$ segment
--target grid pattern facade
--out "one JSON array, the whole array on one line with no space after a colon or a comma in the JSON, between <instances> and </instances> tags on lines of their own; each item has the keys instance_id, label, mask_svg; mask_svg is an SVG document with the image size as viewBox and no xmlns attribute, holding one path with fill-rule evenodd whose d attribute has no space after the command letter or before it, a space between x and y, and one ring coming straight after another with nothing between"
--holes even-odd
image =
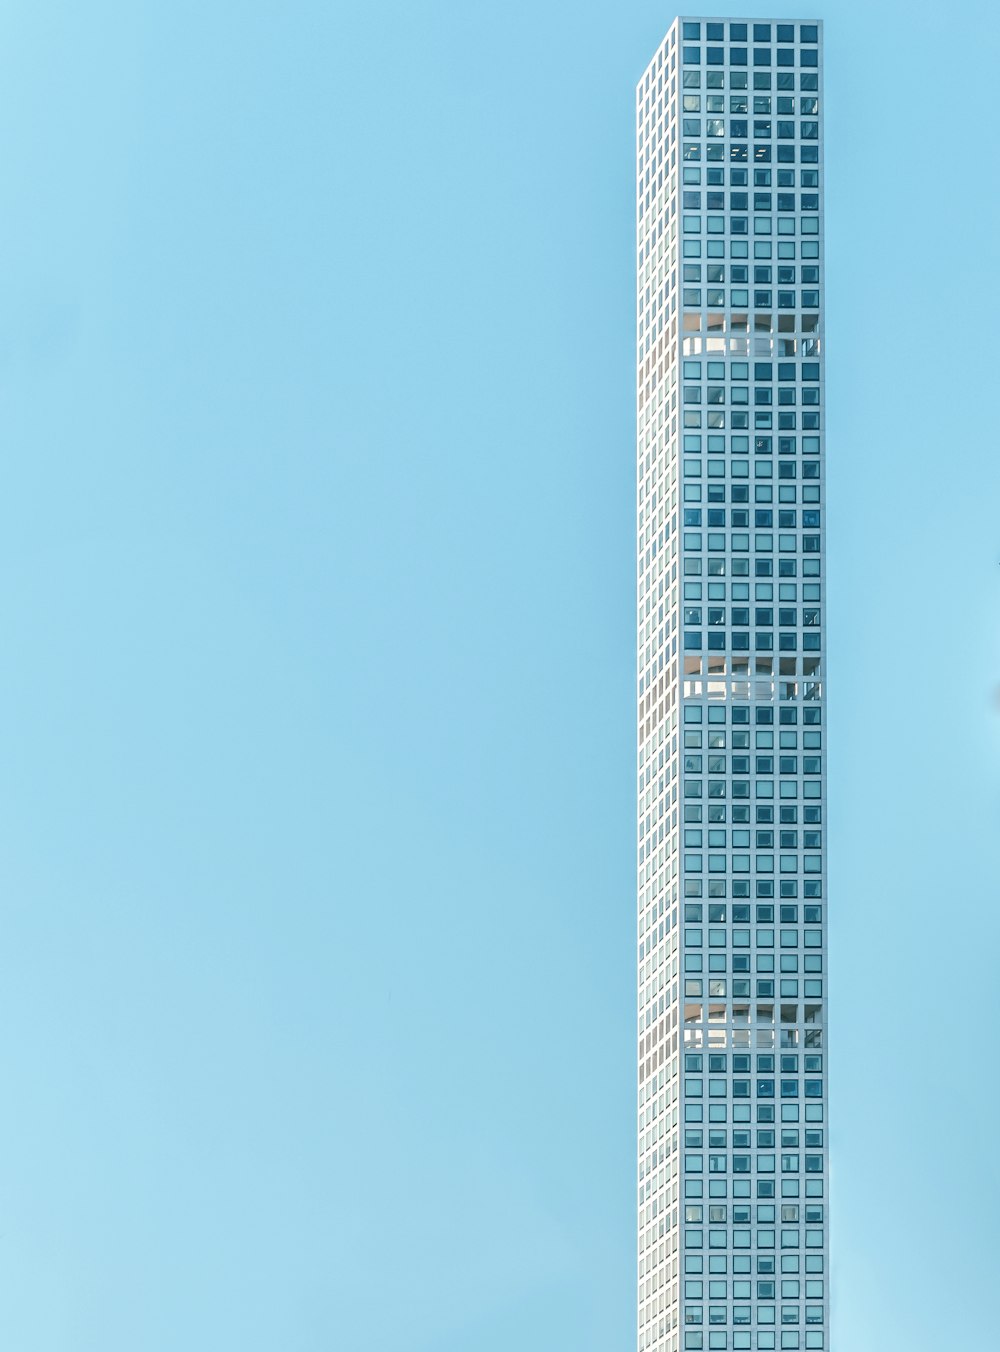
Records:
<instances>
[{"instance_id":1,"label":"grid pattern facade","mask_svg":"<svg viewBox=\"0 0 1000 1352\"><path fill-rule=\"evenodd\" d=\"M638 1125L638 1347L673 1352L721 1349L828 1349L825 797L822 25L815 21L677 18L637 87Z\"/></svg>"}]
</instances>

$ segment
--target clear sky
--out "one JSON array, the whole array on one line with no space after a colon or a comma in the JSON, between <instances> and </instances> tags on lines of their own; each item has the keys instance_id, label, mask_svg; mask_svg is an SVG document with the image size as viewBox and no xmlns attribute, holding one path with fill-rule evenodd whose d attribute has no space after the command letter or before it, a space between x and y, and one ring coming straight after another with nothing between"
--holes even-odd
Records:
<instances>
[{"instance_id":1,"label":"clear sky","mask_svg":"<svg viewBox=\"0 0 1000 1352\"><path fill-rule=\"evenodd\" d=\"M634 676L633 85L675 13L662 5L585 0L442 3L8 0L0 8L0 1342L6 1352L553 1352L609 1352L634 1346ZM998 201L995 128L1000 19L993 3L827 4L827 87L834 1352L987 1347L995 1337L1000 896L1000 464L995 427Z\"/></svg>"}]
</instances>

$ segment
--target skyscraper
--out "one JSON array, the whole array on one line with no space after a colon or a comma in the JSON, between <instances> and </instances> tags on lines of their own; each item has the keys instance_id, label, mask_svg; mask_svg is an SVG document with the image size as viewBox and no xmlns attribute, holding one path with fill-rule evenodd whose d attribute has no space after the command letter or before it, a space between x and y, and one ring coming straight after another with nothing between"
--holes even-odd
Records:
<instances>
[{"instance_id":1,"label":"skyscraper","mask_svg":"<svg viewBox=\"0 0 1000 1352\"><path fill-rule=\"evenodd\" d=\"M639 1349L827 1349L829 1304L826 1043L824 512L822 117L822 26L815 21L676 19L637 87L638 823L638 1339Z\"/></svg>"}]
</instances>

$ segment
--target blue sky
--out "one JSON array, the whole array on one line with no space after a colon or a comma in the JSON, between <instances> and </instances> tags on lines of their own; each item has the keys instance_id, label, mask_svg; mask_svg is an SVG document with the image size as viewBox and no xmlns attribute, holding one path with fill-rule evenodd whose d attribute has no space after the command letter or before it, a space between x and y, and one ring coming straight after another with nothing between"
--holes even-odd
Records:
<instances>
[{"instance_id":1,"label":"blue sky","mask_svg":"<svg viewBox=\"0 0 1000 1352\"><path fill-rule=\"evenodd\" d=\"M0 1104L0 1344L13 1352L358 1349L374 1352L599 1352L632 1346L634 1174L633 515L633 85L674 14L650 3L165 3L0 5L0 624ZM989 1341L999 1179L995 1157L1000 706L1000 470L992 421L999 211L992 134L1000 23L991 4L827 5L828 277L835 1350L928 1352Z\"/></svg>"}]
</instances>

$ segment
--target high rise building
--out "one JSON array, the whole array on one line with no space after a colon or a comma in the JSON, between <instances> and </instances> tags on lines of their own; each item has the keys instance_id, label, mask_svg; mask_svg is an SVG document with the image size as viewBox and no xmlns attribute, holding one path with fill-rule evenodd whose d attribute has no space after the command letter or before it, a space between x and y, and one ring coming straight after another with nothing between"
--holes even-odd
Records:
<instances>
[{"instance_id":1,"label":"high rise building","mask_svg":"<svg viewBox=\"0 0 1000 1352\"><path fill-rule=\"evenodd\" d=\"M637 87L638 834L638 1347L673 1352L707 1349L829 1349L826 1039L824 512L822 113L822 26L816 21L677 18Z\"/></svg>"}]
</instances>

